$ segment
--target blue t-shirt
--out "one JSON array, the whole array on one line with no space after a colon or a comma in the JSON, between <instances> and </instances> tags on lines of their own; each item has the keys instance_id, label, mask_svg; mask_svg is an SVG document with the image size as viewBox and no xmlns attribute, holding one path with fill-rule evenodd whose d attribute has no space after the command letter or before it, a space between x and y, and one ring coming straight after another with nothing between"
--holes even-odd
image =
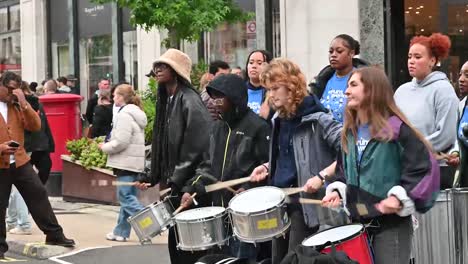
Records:
<instances>
[{"instance_id":1,"label":"blue t-shirt","mask_svg":"<svg viewBox=\"0 0 468 264\"><path fill-rule=\"evenodd\" d=\"M467 126L468 124L468 106L466 107L465 107L459 124L458 133L458 137L467 148L468 146L468 138L463 135L463 127Z\"/></svg>"},{"instance_id":2,"label":"blue t-shirt","mask_svg":"<svg viewBox=\"0 0 468 264\"><path fill-rule=\"evenodd\" d=\"M260 89L256 90L248 89L248 107L254 112L257 114L259 114L263 98L264 90L265 89Z\"/></svg>"},{"instance_id":3,"label":"blue t-shirt","mask_svg":"<svg viewBox=\"0 0 468 264\"><path fill-rule=\"evenodd\" d=\"M365 124L358 127L357 140L356 144L358 155L358 159L360 162L363 153L367 145L371 138L371 136L368 124Z\"/></svg>"},{"instance_id":4,"label":"blue t-shirt","mask_svg":"<svg viewBox=\"0 0 468 264\"><path fill-rule=\"evenodd\" d=\"M347 87L347 82L349 78L351 73L347 75L342 77L338 77L335 72L333 76L328 81L321 99L321 102L326 108L330 110L336 120L343 123L344 119L344 109L346 104L346 100L345 91Z\"/></svg>"}]
</instances>

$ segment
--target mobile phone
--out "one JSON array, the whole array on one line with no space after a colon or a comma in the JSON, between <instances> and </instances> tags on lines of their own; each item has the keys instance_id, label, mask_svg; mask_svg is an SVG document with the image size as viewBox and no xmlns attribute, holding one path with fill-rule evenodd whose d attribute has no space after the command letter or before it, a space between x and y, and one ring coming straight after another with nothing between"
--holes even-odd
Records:
<instances>
[{"instance_id":1,"label":"mobile phone","mask_svg":"<svg viewBox=\"0 0 468 264\"><path fill-rule=\"evenodd\" d=\"M10 141L12 142L9 142L8 146L10 147L17 148L21 145L19 143L15 141Z\"/></svg>"}]
</instances>

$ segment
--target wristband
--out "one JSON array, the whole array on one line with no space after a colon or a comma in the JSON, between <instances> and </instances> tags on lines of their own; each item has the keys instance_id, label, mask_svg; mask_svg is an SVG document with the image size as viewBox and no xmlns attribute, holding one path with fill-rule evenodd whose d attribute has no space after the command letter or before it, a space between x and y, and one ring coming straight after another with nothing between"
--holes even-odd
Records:
<instances>
[{"instance_id":1,"label":"wristband","mask_svg":"<svg viewBox=\"0 0 468 264\"><path fill-rule=\"evenodd\" d=\"M262 164L263 168L264 166L267 171L268 172L269 172L269 168L264 164Z\"/></svg>"}]
</instances>

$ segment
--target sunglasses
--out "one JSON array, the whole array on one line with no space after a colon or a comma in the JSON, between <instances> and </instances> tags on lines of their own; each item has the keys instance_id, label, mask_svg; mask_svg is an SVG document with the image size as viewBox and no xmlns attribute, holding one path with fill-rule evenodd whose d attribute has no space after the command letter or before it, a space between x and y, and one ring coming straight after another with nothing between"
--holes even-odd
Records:
<instances>
[{"instance_id":1,"label":"sunglasses","mask_svg":"<svg viewBox=\"0 0 468 264\"><path fill-rule=\"evenodd\" d=\"M152 71L156 72L158 70L164 70L169 69L169 65L165 64L157 64L154 66L154 70Z\"/></svg>"}]
</instances>

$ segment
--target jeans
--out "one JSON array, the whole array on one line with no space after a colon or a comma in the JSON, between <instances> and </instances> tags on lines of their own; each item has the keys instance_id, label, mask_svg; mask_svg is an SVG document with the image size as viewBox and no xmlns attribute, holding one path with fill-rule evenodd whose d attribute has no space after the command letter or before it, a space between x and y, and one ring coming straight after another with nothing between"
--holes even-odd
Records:
<instances>
[{"instance_id":1,"label":"jeans","mask_svg":"<svg viewBox=\"0 0 468 264\"><path fill-rule=\"evenodd\" d=\"M6 221L8 226L13 228L18 227L24 230L31 230L31 223L29 219L29 214L28 209L24 200L18 191L15 186L12 186L7 214L7 219Z\"/></svg>"},{"instance_id":2,"label":"jeans","mask_svg":"<svg viewBox=\"0 0 468 264\"><path fill-rule=\"evenodd\" d=\"M129 217L134 215L145 207L138 201L137 194L137 188L133 186L117 186L117 194L120 205L120 210L118 218L117 224L113 231L114 235L119 236L126 238L130 237L131 226L127 220ZM132 176L119 176L117 180L124 182L134 182L136 177Z\"/></svg>"},{"instance_id":3,"label":"jeans","mask_svg":"<svg viewBox=\"0 0 468 264\"><path fill-rule=\"evenodd\" d=\"M371 223L377 226L376 230L368 229L374 254L374 264L409 264L411 251L413 231L411 216L402 218L395 221L380 223Z\"/></svg>"}]
</instances>

